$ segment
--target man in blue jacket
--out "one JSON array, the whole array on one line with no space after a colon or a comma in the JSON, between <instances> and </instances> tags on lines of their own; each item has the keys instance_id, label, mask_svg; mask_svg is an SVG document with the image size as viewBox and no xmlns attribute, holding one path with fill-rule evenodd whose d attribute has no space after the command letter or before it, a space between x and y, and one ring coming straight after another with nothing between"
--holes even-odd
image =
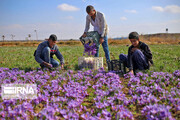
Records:
<instances>
[{"instance_id":1,"label":"man in blue jacket","mask_svg":"<svg viewBox=\"0 0 180 120\"><path fill-rule=\"evenodd\" d=\"M64 60L63 56L58 49L57 44L56 46L57 36L53 34L52 34L47 41L45 41L39 44L37 49L34 54L35 56L35 60L40 64L41 68L47 67L48 68L57 67L59 66L59 62L53 59L53 57L54 53L59 60L60 60L62 70L64 67Z\"/></svg>"},{"instance_id":2,"label":"man in blue jacket","mask_svg":"<svg viewBox=\"0 0 180 120\"><path fill-rule=\"evenodd\" d=\"M121 53L119 57L122 62L125 62L126 66L127 67L128 67L130 72L133 73L134 73L138 70L144 70L149 69L151 64L153 64L152 55L152 54L148 46L149 45L147 45L139 40L139 36L137 32L131 32L129 35L129 39L132 45L129 47L128 51L128 55L122 54Z\"/></svg>"}]
</instances>

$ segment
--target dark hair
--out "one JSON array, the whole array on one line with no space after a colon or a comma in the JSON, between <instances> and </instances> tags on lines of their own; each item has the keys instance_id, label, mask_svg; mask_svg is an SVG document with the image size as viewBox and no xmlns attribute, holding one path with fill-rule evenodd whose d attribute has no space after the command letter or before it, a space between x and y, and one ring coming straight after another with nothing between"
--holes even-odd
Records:
<instances>
[{"instance_id":1,"label":"dark hair","mask_svg":"<svg viewBox=\"0 0 180 120\"><path fill-rule=\"evenodd\" d=\"M131 32L129 35L129 39L135 39L139 40L139 34L136 32Z\"/></svg>"},{"instance_id":2,"label":"dark hair","mask_svg":"<svg viewBox=\"0 0 180 120\"><path fill-rule=\"evenodd\" d=\"M88 5L86 8L86 12L89 13L93 10L94 10L94 7L92 5Z\"/></svg>"},{"instance_id":3,"label":"dark hair","mask_svg":"<svg viewBox=\"0 0 180 120\"><path fill-rule=\"evenodd\" d=\"M55 34L51 34L49 38L50 39L53 41L57 41L57 36Z\"/></svg>"}]
</instances>

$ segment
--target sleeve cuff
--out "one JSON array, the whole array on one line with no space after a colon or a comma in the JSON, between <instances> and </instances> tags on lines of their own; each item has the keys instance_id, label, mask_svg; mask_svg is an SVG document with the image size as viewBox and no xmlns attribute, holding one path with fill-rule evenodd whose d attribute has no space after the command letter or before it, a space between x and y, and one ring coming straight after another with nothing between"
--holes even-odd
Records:
<instances>
[{"instance_id":1,"label":"sleeve cuff","mask_svg":"<svg viewBox=\"0 0 180 120\"><path fill-rule=\"evenodd\" d=\"M102 38L104 38L104 35L101 35Z\"/></svg>"},{"instance_id":2,"label":"sleeve cuff","mask_svg":"<svg viewBox=\"0 0 180 120\"><path fill-rule=\"evenodd\" d=\"M42 65L44 61L43 61L39 63L41 64Z\"/></svg>"},{"instance_id":3,"label":"sleeve cuff","mask_svg":"<svg viewBox=\"0 0 180 120\"><path fill-rule=\"evenodd\" d=\"M129 70L133 70L132 66L131 68L130 66Z\"/></svg>"}]
</instances>

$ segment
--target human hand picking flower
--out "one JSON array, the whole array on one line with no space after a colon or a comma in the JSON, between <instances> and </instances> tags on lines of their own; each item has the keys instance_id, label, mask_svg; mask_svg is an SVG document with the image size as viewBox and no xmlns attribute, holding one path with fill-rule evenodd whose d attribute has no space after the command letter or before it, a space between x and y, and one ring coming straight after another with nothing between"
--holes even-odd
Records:
<instances>
[{"instance_id":1,"label":"human hand picking flower","mask_svg":"<svg viewBox=\"0 0 180 120\"><path fill-rule=\"evenodd\" d=\"M64 64L61 64L61 69L64 70Z\"/></svg>"},{"instance_id":2,"label":"human hand picking flower","mask_svg":"<svg viewBox=\"0 0 180 120\"><path fill-rule=\"evenodd\" d=\"M101 37L99 41L99 42L101 45L104 41L105 40Z\"/></svg>"},{"instance_id":3,"label":"human hand picking flower","mask_svg":"<svg viewBox=\"0 0 180 120\"><path fill-rule=\"evenodd\" d=\"M134 74L133 70L130 70L129 72L130 74Z\"/></svg>"},{"instance_id":4,"label":"human hand picking flower","mask_svg":"<svg viewBox=\"0 0 180 120\"><path fill-rule=\"evenodd\" d=\"M52 68L52 64L48 63L44 61L42 64L48 68Z\"/></svg>"},{"instance_id":5,"label":"human hand picking flower","mask_svg":"<svg viewBox=\"0 0 180 120\"><path fill-rule=\"evenodd\" d=\"M140 48L135 47L133 48L132 48L131 52L133 53L138 49Z\"/></svg>"},{"instance_id":6,"label":"human hand picking flower","mask_svg":"<svg viewBox=\"0 0 180 120\"><path fill-rule=\"evenodd\" d=\"M86 33L83 33L82 37L86 37L87 36Z\"/></svg>"}]
</instances>

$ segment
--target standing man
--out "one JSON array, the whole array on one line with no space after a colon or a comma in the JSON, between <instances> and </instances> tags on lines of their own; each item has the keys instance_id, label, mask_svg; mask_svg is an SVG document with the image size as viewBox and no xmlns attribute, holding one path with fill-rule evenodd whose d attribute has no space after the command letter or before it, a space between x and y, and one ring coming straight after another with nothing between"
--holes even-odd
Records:
<instances>
[{"instance_id":1,"label":"standing man","mask_svg":"<svg viewBox=\"0 0 180 120\"><path fill-rule=\"evenodd\" d=\"M105 52L106 62L109 62L110 61L110 57L108 45L108 36L107 38L108 27L105 20L104 14L100 12L95 10L93 6L90 5L86 7L86 11L88 15L86 17L86 24L84 32L85 33L81 36L86 37L86 33L87 33L90 27L90 22L93 27L94 25L94 31L97 31L100 35L99 43L102 44L104 52ZM100 56L99 55L99 46L97 46L97 50L95 56L96 57Z\"/></svg>"},{"instance_id":2,"label":"standing man","mask_svg":"<svg viewBox=\"0 0 180 120\"><path fill-rule=\"evenodd\" d=\"M57 67L59 66L59 62L53 59L53 55L55 54L58 59L59 59L61 63L61 67L63 70L64 66L64 60L63 56L58 49L57 44L56 46L57 36L53 34L52 34L47 41L45 41L39 44L37 49L34 54L35 56L35 60L39 63L40 63L41 68L47 67L48 68Z\"/></svg>"}]
</instances>

